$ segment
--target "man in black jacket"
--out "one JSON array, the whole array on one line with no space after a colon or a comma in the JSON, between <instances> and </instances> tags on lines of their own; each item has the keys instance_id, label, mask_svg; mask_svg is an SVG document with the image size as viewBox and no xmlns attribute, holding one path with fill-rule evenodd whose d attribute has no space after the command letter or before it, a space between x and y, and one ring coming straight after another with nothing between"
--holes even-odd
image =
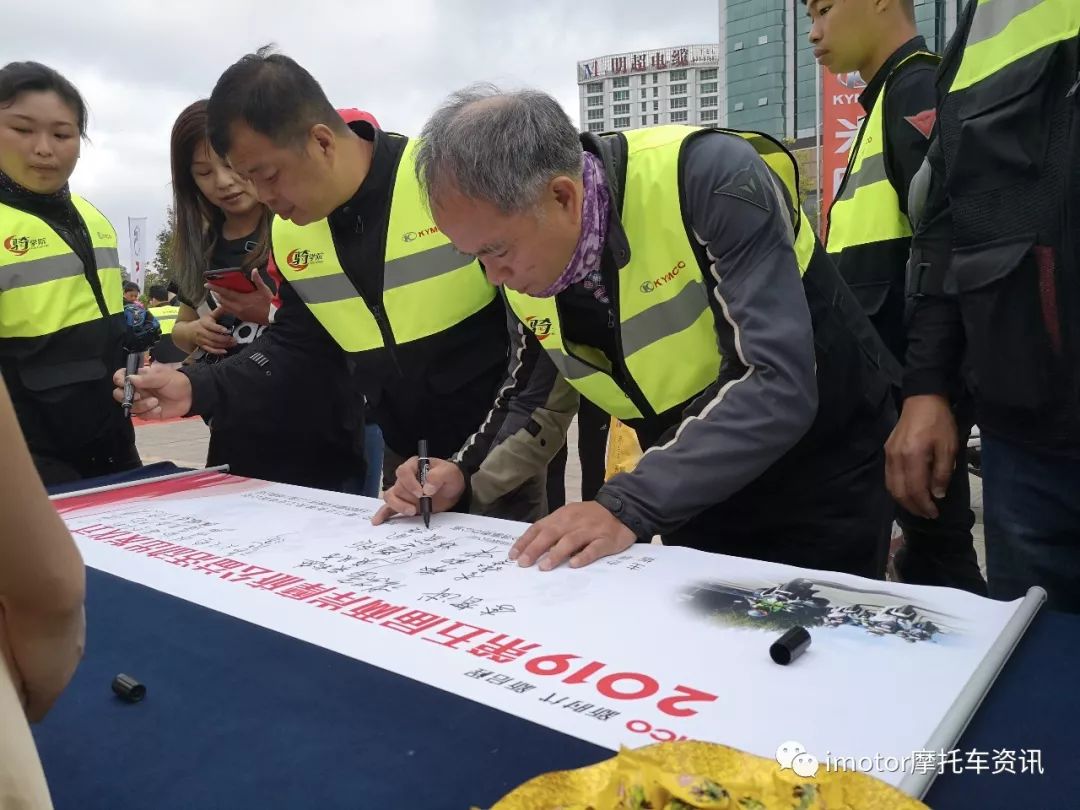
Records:
<instances>
[{"instance_id":1,"label":"man in black jacket","mask_svg":"<svg viewBox=\"0 0 1080 810\"><path fill-rule=\"evenodd\" d=\"M830 212L826 248L894 357L902 363L907 341L904 322L905 278L912 231L908 211L908 195L911 182L924 160L936 115L934 77L939 60L915 28L913 0L809 0L806 10L812 21L810 37L817 60L834 74L857 71L868 84L858 100L866 113L849 157L848 168ZM897 519L904 533L904 543L895 557L895 570L906 583L959 587L984 596L987 589L977 562L971 530L974 523L966 464L957 465L934 521L898 508ZM962 401L957 409L960 445L965 445L971 428L970 406Z\"/></svg>"},{"instance_id":2,"label":"man in black jacket","mask_svg":"<svg viewBox=\"0 0 1080 810\"><path fill-rule=\"evenodd\" d=\"M935 516L957 458L957 436L949 401L963 384L972 392L982 436L982 475L989 591L994 598L1016 599L1034 585L1044 586L1055 609L1080 612L1080 232L1080 6L1072 0L969 2L940 67L937 133L928 153L926 192L912 197L926 203L912 248L908 282L913 308L906 362L903 414L887 446L889 487L902 506L927 517Z\"/></svg>"},{"instance_id":3,"label":"man in black jacket","mask_svg":"<svg viewBox=\"0 0 1080 810\"><path fill-rule=\"evenodd\" d=\"M432 454L456 453L488 411L506 365L508 349L503 306L477 265L449 248L421 205L410 162L415 146L407 138L380 131L365 120L345 125L313 77L291 59L265 51L242 58L221 76L209 100L209 135L213 147L254 183L260 198L277 214L272 231L273 253L283 279L274 327L245 350L221 363L170 372L150 371L139 376L137 412L163 416L208 412L232 398L274 398L286 412L304 413L303 401L335 391L335 400L353 403L338 418L353 423L363 418L365 397L382 431L391 468L416 451L419 440L426 439ZM505 517L534 518L543 513L542 474L521 485L490 509ZM312 424L313 435L332 426ZM525 385L520 374L511 385Z\"/></svg>"}]
</instances>

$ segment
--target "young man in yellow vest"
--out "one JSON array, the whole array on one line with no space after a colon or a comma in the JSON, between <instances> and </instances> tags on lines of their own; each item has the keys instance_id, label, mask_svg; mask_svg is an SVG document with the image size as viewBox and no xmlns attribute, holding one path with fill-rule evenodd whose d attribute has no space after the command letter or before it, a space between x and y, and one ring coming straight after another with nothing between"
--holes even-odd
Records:
<instances>
[{"instance_id":1,"label":"young man in yellow vest","mask_svg":"<svg viewBox=\"0 0 1080 810\"><path fill-rule=\"evenodd\" d=\"M527 530L510 554L523 565L584 565L660 533L668 543L809 567L881 577L891 509L882 484L883 439L893 419L887 352L827 258L798 204L796 164L790 154L769 137L672 125L582 139L553 97L534 91L501 94L479 89L458 93L425 125L417 164L436 223L458 249L481 260L489 279L501 287L518 333L582 395L636 430L646 451L633 471L609 479L592 502L567 505ZM470 464L433 461L428 487L435 509L463 508ZM420 493L413 462L403 465L376 521L415 512ZM481 443L499 444L483 427Z\"/></svg>"},{"instance_id":2,"label":"young man in yellow vest","mask_svg":"<svg viewBox=\"0 0 1080 810\"><path fill-rule=\"evenodd\" d=\"M339 418L353 425L363 418L366 401L384 435L387 459L394 465L417 452L419 441L425 439L432 454L455 454L483 419L497 391L515 392L529 379L526 366L504 383L508 343L504 307L476 261L457 252L432 221L413 170L417 141L379 130L365 120L345 124L313 77L294 60L265 50L242 58L221 76L208 102L208 137L213 148L254 184L260 199L276 213L272 228L272 252L283 281L279 294L282 303L270 329L243 351L223 362L173 371L150 369L134 381L141 395L134 412L165 416L212 412L218 400L274 401L276 408L303 419L305 399L329 395L348 403ZM509 490L492 494L491 510L502 516L529 519L545 513L542 472ZM512 433L536 425L507 418L499 425ZM310 424L312 434L332 429L336 426ZM568 412L554 431L565 430Z\"/></svg>"},{"instance_id":3,"label":"young man in yellow vest","mask_svg":"<svg viewBox=\"0 0 1080 810\"><path fill-rule=\"evenodd\" d=\"M925 208L913 242L909 288L912 300L911 339L905 365L903 415L888 445L888 486L898 501L914 512L931 516L936 506L931 496L944 485L958 457L950 395L962 383L972 392L982 436L982 468L988 584L992 598L1013 600L1035 585L1046 589L1052 609L1080 613L1080 142L1080 4L1073 0L981 0L967 4L945 53L937 81L940 97L936 137L928 152Z\"/></svg>"},{"instance_id":4,"label":"young man in yellow vest","mask_svg":"<svg viewBox=\"0 0 1080 810\"><path fill-rule=\"evenodd\" d=\"M161 325L162 335L171 334L179 311L179 306L175 303L170 303L168 291L164 285L152 285L148 294L148 309L155 317Z\"/></svg>"},{"instance_id":5,"label":"young man in yellow vest","mask_svg":"<svg viewBox=\"0 0 1080 810\"><path fill-rule=\"evenodd\" d=\"M148 292L148 310L157 320L161 328L161 338L149 351L151 360L156 363L170 364L175 367L187 357L187 353L174 344L171 336L179 313L179 301L171 295L165 285L152 285Z\"/></svg>"},{"instance_id":6,"label":"young man in yellow vest","mask_svg":"<svg viewBox=\"0 0 1080 810\"><path fill-rule=\"evenodd\" d=\"M938 60L915 29L913 0L805 0L812 23L810 38L818 62L833 73L858 72L867 84L859 100L866 114L850 154L847 171L829 214L826 248L890 351L902 364L907 344L904 320L905 278L912 228L908 213L908 190L924 159L936 116L934 78ZM895 556L895 570L904 582L959 587L985 596L987 588L979 569L971 532L973 521L966 464L958 464L939 508L939 515L934 521L898 508L897 520L904 532L904 543ZM970 429L970 408L962 403L958 410L964 446Z\"/></svg>"}]
</instances>

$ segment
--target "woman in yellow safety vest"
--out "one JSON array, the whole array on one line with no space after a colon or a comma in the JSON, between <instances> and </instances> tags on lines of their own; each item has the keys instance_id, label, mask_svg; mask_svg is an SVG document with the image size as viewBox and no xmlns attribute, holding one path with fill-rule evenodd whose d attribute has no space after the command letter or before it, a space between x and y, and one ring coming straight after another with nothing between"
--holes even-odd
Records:
<instances>
[{"instance_id":1,"label":"woman in yellow safety vest","mask_svg":"<svg viewBox=\"0 0 1080 810\"><path fill-rule=\"evenodd\" d=\"M76 88L57 71L35 62L19 62L0 67L0 367L40 476L49 484L112 473L140 466L132 425L112 398L111 372L124 364L124 344L127 331L116 233L109 221L92 205L69 191L68 182L80 155L80 143L86 132L86 105Z\"/></svg>"}]
</instances>

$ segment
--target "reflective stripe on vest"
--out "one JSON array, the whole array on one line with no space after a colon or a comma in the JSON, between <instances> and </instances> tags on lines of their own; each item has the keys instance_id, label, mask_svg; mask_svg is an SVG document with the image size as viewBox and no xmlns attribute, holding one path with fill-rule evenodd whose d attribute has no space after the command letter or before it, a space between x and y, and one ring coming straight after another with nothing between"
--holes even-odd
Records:
<instances>
[{"instance_id":1,"label":"reflective stripe on vest","mask_svg":"<svg viewBox=\"0 0 1080 810\"><path fill-rule=\"evenodd\" d=\"M435 228L416 178L414 157L418 142L414 140L408 142L397 168L386 239L383 275L383 303L390 340L401 345L447 330L484 308L496 295L477 261L455 250L446 237ZM302 227L275 217L272 238L275 262L283 275L336 342L347 352L361 352L380 348L386 345L377 320L345 273L334 247L327 219Z\"/></svg>"},{"instance_id":2,"label":"reflective stripe on vest","mask_svg":"<svg viewBox=\"0 0 1080 810\"><path fill-rule=\"evenodd\" d=\"M975 84L1014 62L1043 48L1077 36L1080 31L1080 0L978 0L960 65L949 91L957 92Z\"/></svg>"},{"instance_id":3,"label":"reflective stripe on vest","mask_svg":"<svg viewBox=\"0 0 1080 810\"><path fill-rule=\"evenodd\" d=\"M902 211L897 193L887 175L884 147L883 111L889 81L904 64L915 59L929 58L939 61L935 56L926 52L916 52L900 61L887 79L869 116L864 119L856 140L841 189L829 212L826 250L833 255L852 247L912 236L909 219Z\"/></svg>"},{"instance_id":4,"label":"reflective stripe on vest","mask_svg":"<svg viewBox=\"0 0 1080 810\"><path fill-rule=\"evenodd\" d=\"M71 248L43 219L0 203L0 338L38 338L103 317L93 290L86 278L82 261ZM108 220L88 202L72 194L72 200L90 236L103 296L109 315L123 313L122 273L119 263L116 234Z\"/></svg>"},{"instance_id":5,"label":"reflective stripe on vest","mask_svg":"<svg viewBox=\"0 0 1080 810\"><path fill-rule=\"evenodd\" d=\"M166 305L153 307L148 310L158 321L160 325L162 335L168 335L172 332L179 313L179 307Z\"/></svg>"},{"instance_id":6,"label":"reflective stripe on vest","mask_svg":"<svg viewBox=\"0 0 1080 810\"><path fill-rule=\"evenodd\" d=\"M710 130L678 125L653 127L624 133L628 146L625 189L620 219L631 246L629 263L618 271L618 309L623 362L654 412L661 413L691 399L717 380L721 363L714 320L695 246L691 243L680 202L679 156L687 138ZM564 378L590 400L621 421L645 416L613 379L607 359L595 348L568 344L564 339L555 297L537 298L505 289L506 298L517 317L534 333ZM787 186L790 200L797 200L797 164L777 142L757 133L733 133L748 140ZM805 216L801 216L795 247L801 274L807 269L816 242Z\"/></svg>"}]
</instances>

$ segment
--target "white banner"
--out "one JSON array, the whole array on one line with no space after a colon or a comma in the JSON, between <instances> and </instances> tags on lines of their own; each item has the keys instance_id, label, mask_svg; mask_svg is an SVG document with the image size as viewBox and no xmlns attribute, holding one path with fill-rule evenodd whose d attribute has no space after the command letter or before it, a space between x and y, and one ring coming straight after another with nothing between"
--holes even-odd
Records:
<instances>
[{"instance_id":1,"label":"white banner","mask_svg":"<svg viewBox=\"0 0 1080 810\"><path fill-rule=\"evenodd\" d=\"M146 217L134 218L128 217L131 264L129 271L130 280L138 285L142 292L146 274L147 226L147 221Z\"/></svg>"},{"instance_id":2,"label":"white banner","mask_svg":"<svg viewBox=\"0 0 1080 810\"><path fill-rule=\"evenodd\" d=\"M90 566L364 661L611 749L685 738L717 742L768 757L805 752L795 763L800 777L829 766L862 770L919 794L938 771L937 748L951 746L1014 643L1023 602L998 602L943 588L909 586L664 546L641 545L582 569L521 569L505 555L524 525L460 514L435 515L429 530L416 517L376 528L369 523L379 501L209 473L55 501ZM769 646L794 624L810 629L810 648L787 667L772 662Z\"/></svg>"}]
</instances>

